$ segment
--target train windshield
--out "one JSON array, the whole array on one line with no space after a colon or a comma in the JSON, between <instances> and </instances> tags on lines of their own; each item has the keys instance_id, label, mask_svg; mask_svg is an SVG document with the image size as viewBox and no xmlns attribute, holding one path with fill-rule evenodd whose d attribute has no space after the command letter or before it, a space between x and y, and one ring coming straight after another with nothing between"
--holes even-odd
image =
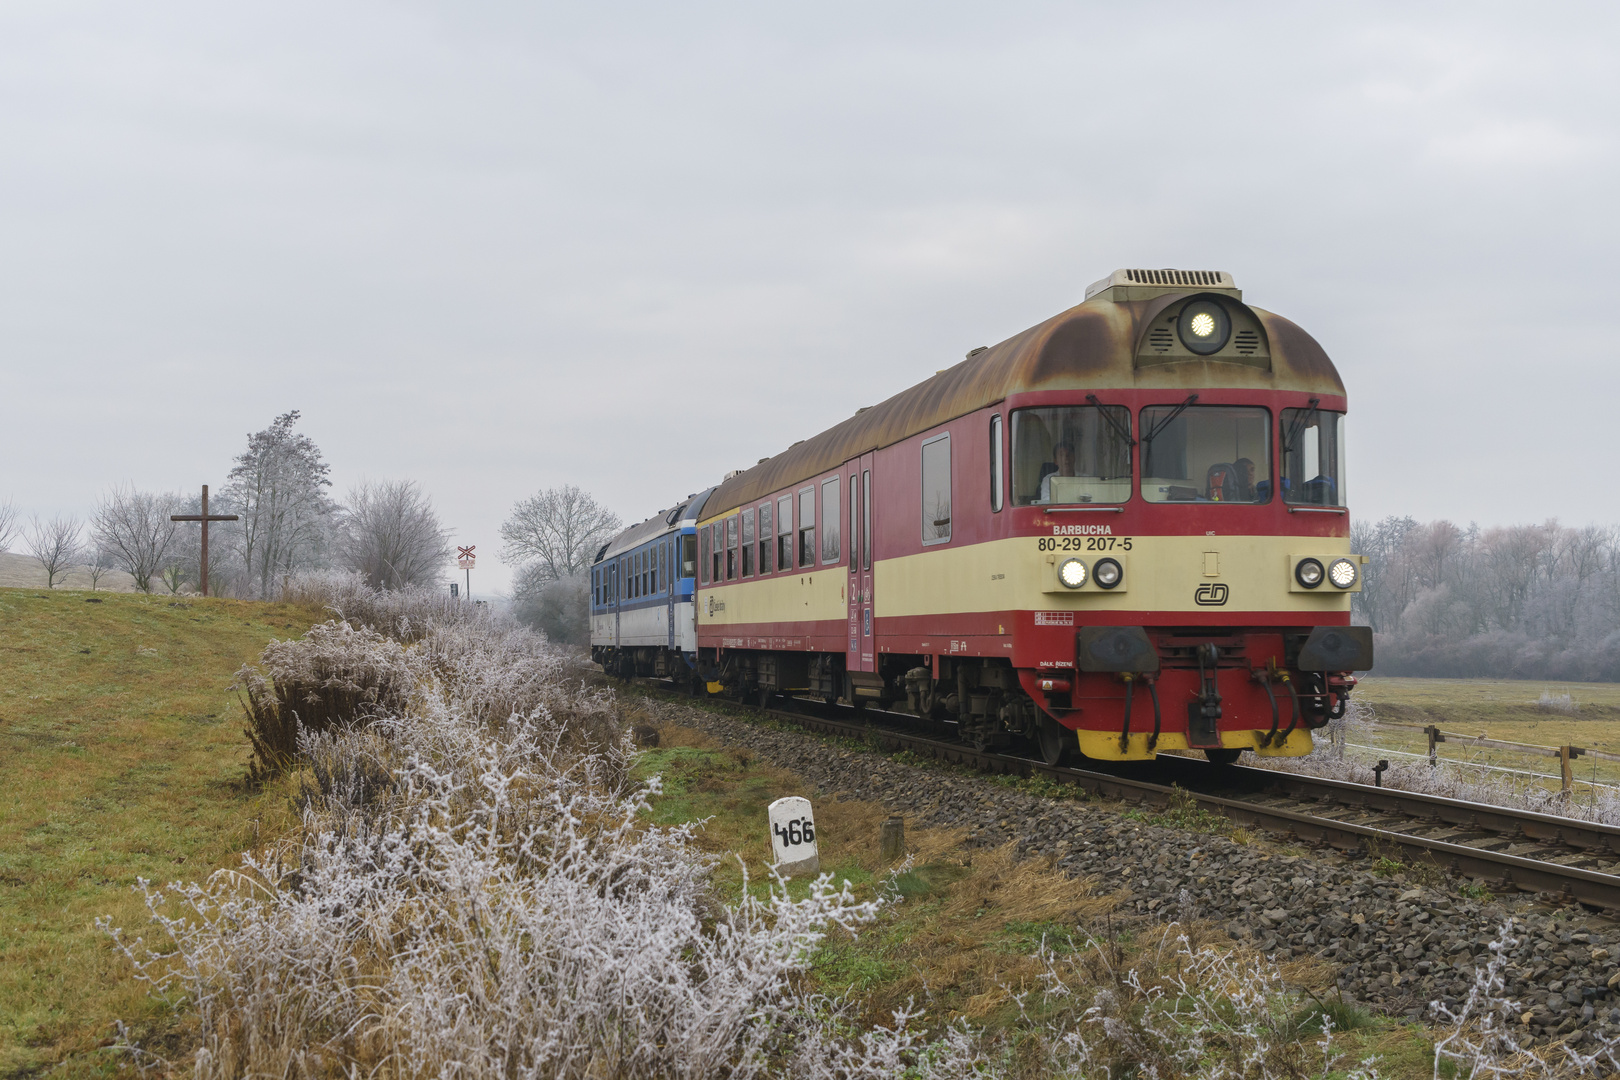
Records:
<instances>
[{"instance_id":1,"label":"train windshield","mask_svg":"<svg viewBox=\"0 0 1620 1080\"><path fill-rule=\"evenodd\" d=\"M1346 506L1344 486L1344 414L1320 411L1314 407L1307 409L1287 409L1282 412L1283 447L1281 484L1284 500L1293 504L1332 506Z\"/></svg>"},{"instance_id":2,"label":"train windshield","mask_svg":"<svg viewBox=\"0 0 1620 1080\"><path fill-rule=\"evenodd\" d=\"M1013 493L1016 505L1034 505L1126 502L1130 496L1132 464L1128 409L1122 406L1092 405L1020 409L1012 412Z\"/></svg>"},{"instance_id":3,"label":"train windshield","mask_svg":"<svg viewBox=\"0 0 1620 1080\"><path fill-rule=\"evenodd\" d=\"M1266 503L1271 497L1270 413L1264 408L1168 405L1146 407L1141 411L1142 495L1151 502L1191 502Z\"/></svg>"}]
</instances>

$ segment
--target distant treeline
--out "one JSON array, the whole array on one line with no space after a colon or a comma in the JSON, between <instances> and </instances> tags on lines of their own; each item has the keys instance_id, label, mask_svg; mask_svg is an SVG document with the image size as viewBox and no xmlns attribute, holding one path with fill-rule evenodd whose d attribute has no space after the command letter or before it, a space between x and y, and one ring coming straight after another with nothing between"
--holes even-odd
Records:
<instances>
[{"instance_id":1,"label":"distant treeline","mask_svg":"<svg viewBox=\"0 0 1620 1080\"><path fill-rule=\"evenodd\" d=\"M1480 676L1620 682L1620 530L1604 526L1566 527L1555 522L1484 529L1472 524L1465 529L1443 519L1422 524L1410 517L1390 517L1374 523L1352 525L1352 550L1370 557L1361 594L1354 597L1356 621L1375 630L1378 674L1442 677Z\"/></svg>"}]
</instances>

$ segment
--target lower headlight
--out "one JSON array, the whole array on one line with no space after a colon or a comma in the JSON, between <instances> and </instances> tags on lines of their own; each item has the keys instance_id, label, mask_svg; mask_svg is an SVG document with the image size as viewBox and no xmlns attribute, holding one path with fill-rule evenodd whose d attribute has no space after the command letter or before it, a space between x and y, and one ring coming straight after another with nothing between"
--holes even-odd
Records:
<instances>
[{"instance_id":1,"label":"lower headlight","mask_svg":"<svg viewBox=\"0 0 1620 1080\"><path fill-rule=\"evenodd\" d=\"M1111 589L1118 585L1122 579L1123 573L1121 565L1115 560L1110 558L1105 558L1096 563L1093 571L1096 584L1100 587L1106 589Z\"/></svg>"},{"instance_id":2,"label":"lower headlight","mask_svg":"<svg viewBox=\"0 0 1620 1080\"><path fill-rule=\"evenodd\" d=\"M1347 558L1341 558L1332 562L1328 569L1328 578L1333 585L1341 589L1347 589L1355 585L1358 575L1358 569L1355 562Z\"/></svg>"},{"instance_id":3,"label":"lower headlight","mask_svg":"<svg viewBox=\"0 0 1620 1080\"><path fill-rule=\"evenodd\" d=\"M1297 582L1306 589L1314 589L1322 583L1324 576L1324 568L1319 560L1312 558L1307 558L1301 560L1296 566L1295 575Z\"/></svg>"},{"instance_id":4,"label":"lower headlight","mask_svg":"<svg viewBox=\"0 0 1620 1080\"><path fill-rule=\"evenodd\" d=\"M1078 589L1085 584L1087 576L1087 567L1083 561L1077 558L1070 558L1063 561L1058 567L1057 574L1060 583L1070 589Z\"/></svg>"}]
</instances>

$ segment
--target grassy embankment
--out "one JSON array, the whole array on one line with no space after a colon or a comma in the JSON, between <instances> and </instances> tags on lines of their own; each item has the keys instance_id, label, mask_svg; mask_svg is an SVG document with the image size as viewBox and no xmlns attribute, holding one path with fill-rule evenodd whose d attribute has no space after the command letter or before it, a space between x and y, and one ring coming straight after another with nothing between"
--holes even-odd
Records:
<instances>
[{"instance_id":1,"label":"grassy embankment","mask_svg":"<svg viewBox=\"0 0 1620 1080\"><path fill-rule=\"evenodd\" d=\"M1362 740L1380 748L1426 754L1428 744L1421 728L1433 724L1445 731L1544 746L1574 745L1620 754L1620 683L1568 683L1515 680L1390 678L1364 678L1354 696L1371 707L1382 726ZM1441 756L1463 758L1493 765L1557 774L1558 762L1513 752L1477 750L1451 744L1440 747ZM1575 778L1620 785L1620 763L1604 762L1588 757L1575 761ZM1571 711L1562 711L1561 698L1568 695ZM1545 694L1557 705L1539 704Z\"/></svg>"},{"instance_id":2,"label":"grassy embankment","mask_svg":"<svg viewBox=\"0 0 1620 1080\"><path fill-rule=\"evenodd\" d=\"M145 933L146 906L131 888L141 876L162 884L177 878L202 879L215 868L230 866L263 828L267 836L290 825L285 792L250 792L241 783L248 752L238 708L226 689L239 666L256 658L268 640L300 634L323 615L295 605L87 592L0 589L0 892L0 1076L110 1072L108 1054L97 1052L119 1018L159 1047L177 1034L175 1019L128 977L127 964L93 922L104 914L133 933Z\"/></svg>"},{"instance_id":3,"label":"grassy embankment","mask_svg":"<svg viewBox=\"0 0 1620 1080\"><path fill-rule=\"evenodd\" d=\"M904 898L856 939L836 931L809 972L815 990L857 1001L863 1022L887 1024L892 1011L914 998L936 1021L963 1014L975 1024L1020 1039L1019 991L1031 991L1023 1006L1040 1019L1039 966L1030 956L1044 936L1048 942L1081 941L1087 931L1107 942L1112 963L1150 967L1160 936L1152 926L1114 915L1118 902L1105 883L1068 880L1042 860L1017 861L1010 852L965 848L961 832L907 828L913 868L895 876L879 859L880 826L888 813L877 803L816 798L815 809L822 869L853 883L863 896L882 890ZM786 795L816 796L796 775L761 763L749 750L725 748L700 732L664 724L659 748L643 754L639 770L664 777L664 794L654 801L653 818L662 823L706 820L699 842L724 858L718 874L722 891L734 896L743 883L737 856L746 863L752 889L763 891L768 874L767 804ZM1386 1077L1429 1077L1432 1068L1429 1038L1421 1028L1340 1011L1336 1019L1367 1024L1340 1037L1347 1063L1373 1052L1383 1057ZM1333 1004L1331 969L1308 959L1284 967L1285 974ZM1187 927L1195 943L1230 943L1218 926ZM1313 1039L1310 999L1302 998L1300 1039ZM1077 828L1099 808L1074 800ZM1029 1076L1042 1075L1037 1061L1024 1061ZM1083 1009L1085 1002L1069 1002L1067 1009Z\"/></svg>"}]
</instances>

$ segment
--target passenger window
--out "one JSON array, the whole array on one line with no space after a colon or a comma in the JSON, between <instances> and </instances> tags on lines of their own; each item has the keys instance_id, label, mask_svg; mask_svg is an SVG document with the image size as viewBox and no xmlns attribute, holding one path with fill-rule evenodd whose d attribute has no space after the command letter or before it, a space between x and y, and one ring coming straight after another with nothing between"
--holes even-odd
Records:
<instances>
[{"instance_id":1,"label":"passenger window","mask_svg":"<svg viewBox=\"0 0 1620 1080\"><path fill-rule=\"evenodd\" d=\"M950 436L946 434L923 443L921 454L922 541L925 546L950 541L952 509L950 453Z\"/></svg>"},{"instance_id":2,"label":"passenger window","mask_svg":"<svg viewBox=\"0 0 1620 1080\"><path fill-rule=\"evenodd\" d=\"M777 502L777 566L779 570L788 570L793 568L793 497L789 495L780 497Z\"/></svg>"},{"instance_id":3,"label":"passenger window","mask_svg":"<svg viewBox=\"0 0 1620 1080\"><path fill-rule=\"evenodd\" d=\"M826 564L839 561L841 552L839 478L834 477L822 482L821 503L822 508L821 531L821 563Z\"/></svg>"},{"instance_id":4,"label":"passenger window","mask_svg":"<svg viewBox=\"0 0 1620 1080\"><path fill-rule=\"evenodd\" d=\"M712 547L712 526L705 526L700 531L700 551L701 581L705 585L711 582L711 572L710 567Z\"/></svg>"},{"instance_id":5,"label":"passenger window","mask_svg":"<svg viewBox=\"0 0 1620 1080\"><path fill-rule=\"evenodd\" d=\"M681 577L689 579L695 577L697 572L696 539L695 535L687 534L680 537L681 549Z\"/></svg>"},{"instance_id":6,"label":"passenger window","mask_svg":"<svg viewBox=\"0 0 1620 1080\"><path fill-rule=\"evenodd\" d=\"M990 428L991 482L991 507L993 512L1000 512L1003 505L1003 482L1002 419L999 414L992 417Z\"/></svg>"},{"instance_id":7,"label":"passenger window","mask_svg":"<svg viewBox=\"0 0 1620 1080\"><path fill-rule=\"evenodd\" d=\"M863 569L871 570L872 525L871 520L872 510L871 487L871 474L869 470L865 470L862 474L863 485L862 492L863 503L862 532Z\"/></svg>"},{"instance_id":8,"label":"passenger window","mask_svg":"<svg viewBox=\"0 0 1620 1080\"><path fill-rule=\"evenodd\" d=\"M728 581L736 579L738 570L737 550L738 534L738 520L735 515L726 519L725 526L726 543L725 576Z\"/></svg>"},{"instance_id":9,"label":"passenger window","mask_svg":"<svg viewBox=\"0 0 1620 1080\"><path fill-rule=\"evenodd\" d=\"M850 478L849 491L849 505L850 513L849 518L851 539L848 551L848 560L849 568L852 573L858 571L859 567L858 541L859 501L858 478L852 474Z\"/></svg>"},{"instance_id":10,"label":"passenger window","mask_svg":"<svg viewBox=\"0 0 1620 1080\"><path fill-rule=\"evenodd\" d=\"M658 551L659 559L659 577L660 591L667 591L669 587L669 566L670 543L666 542L660 546Z\"/></svg>"},{"instance_id":11,"label":"passenger window","mask_svg":"<svg viewBox=\"0 0 1620 1080\"><path fill-rule=\"evenodd\" d=\"M775 540L772 519L772 504L768 502L758 507L759 537L758 546L759 572L762 576L771 573L773 569L773 553Z\"/></svg>"},{"instance_id":12,"label":"passenger window","mask_svg":"<svg viewBox=\"0 0 1620 1080\"><path fill-rule=\"evenodd\" d=\"M755 538L755 511L751 508L742 512L741 539L741 560L743 577L752 577L754 572L753 561Z\"/></svg>"},{"instance_id":13,"label":"passenger window","mask_svg":"<svg viewBox=\"0 0 1620 1080\"><path fill-rule=\"evenodd\" d=\"M798 566L802 568L814 566L816 553L814 524L815 518L815 490L812 485L799 491L799 557Z\"/></svg>"}]
</instances>

